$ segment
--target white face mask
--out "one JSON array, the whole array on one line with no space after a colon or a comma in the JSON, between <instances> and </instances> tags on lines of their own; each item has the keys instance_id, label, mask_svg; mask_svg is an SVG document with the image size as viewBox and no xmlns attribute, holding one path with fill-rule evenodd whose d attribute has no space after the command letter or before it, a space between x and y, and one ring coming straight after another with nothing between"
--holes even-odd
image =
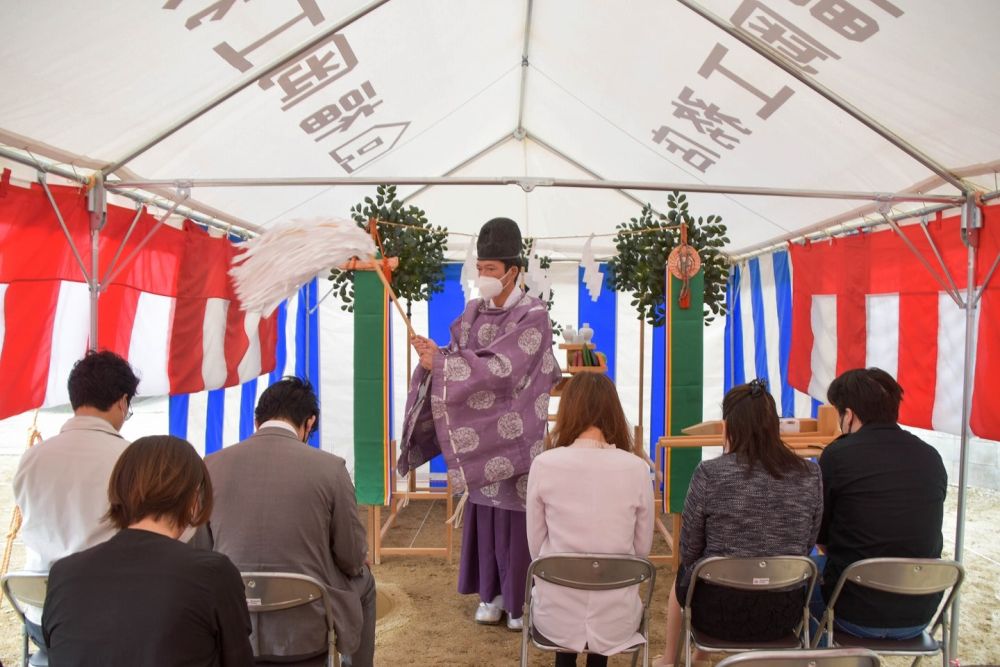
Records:
<instances>
[{"instance_id":1,"label":"white face mask","mask_svg":"<svg viewBox=\"0 0 1000 667\"><path fill-rule=\"evenodd\" d=\"M484 300L489 301L500 295L505 287L501 277L500 279L488 276L479 276L477 280L477 287L480 295ZM508 271L503 276L507 276Z\"/></svg>"},{"instance_id":2,"label":"white face mask","mask_svg":"<svg viewBox=\"0 0 1000 667\"><path fill-rule=\"evenodd\" d=\"M189 525L182 533L178 539L182 542L187 543L193 538L197 531L197 527Z\"/></svg>"}]
</instances>

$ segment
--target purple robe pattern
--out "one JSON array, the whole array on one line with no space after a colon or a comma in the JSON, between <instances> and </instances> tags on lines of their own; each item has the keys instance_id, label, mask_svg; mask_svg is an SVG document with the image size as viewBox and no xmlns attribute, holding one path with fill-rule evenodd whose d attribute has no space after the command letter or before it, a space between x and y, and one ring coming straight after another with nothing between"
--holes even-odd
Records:
<instances>
[{"instance_id":1,"label":"purple robe pattern","mask_svg":"<svg viewBox=\"0 0 1000 667\"><path fill-rule=\"evenodd\" d=\"M528 472L532 459L543 450L551 388L562 375L552 351L552 329L545 303L534 297L525 295L509 310L487 306L480 298L470 302L461 317L451 324L451 343L437 354L431 371L418 366L412 379L406 407L398 466L401 475L442 453L446 460L454 491L469 490L469 502L524 512Z\"/></svg>"}]
</instances>

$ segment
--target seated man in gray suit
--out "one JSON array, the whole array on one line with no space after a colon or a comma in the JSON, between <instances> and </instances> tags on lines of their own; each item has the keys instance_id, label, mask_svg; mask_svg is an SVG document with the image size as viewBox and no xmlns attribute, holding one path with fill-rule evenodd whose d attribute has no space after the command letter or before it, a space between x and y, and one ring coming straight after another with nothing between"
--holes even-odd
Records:
<instances>
[{"instance_id":1,"label":"seated man in gray suit","mask_svg":"<svg viewBox=\"0 0 1000 667\"><path fill-rule=\"evenodd\" d=\"M319 412L317 398L310 383L295 377L287 377L265 389L254 412L258 431L241 443L226 448L206 458L213 485L215 503L209 530L197 540L211 539L215 550L228 556L241 571L280 571L306 574L324 583L330 594L335 619L338 650L351 667L373 666L375 614L375 584L367 559L367 533L359 517L354 488L343 459L304 444L310 433L317 429ZM308 660L326 654L326 636L322 608L319 604L254 617L254 630L259 641L258 662Z\"/></svg>"}]
</instances>

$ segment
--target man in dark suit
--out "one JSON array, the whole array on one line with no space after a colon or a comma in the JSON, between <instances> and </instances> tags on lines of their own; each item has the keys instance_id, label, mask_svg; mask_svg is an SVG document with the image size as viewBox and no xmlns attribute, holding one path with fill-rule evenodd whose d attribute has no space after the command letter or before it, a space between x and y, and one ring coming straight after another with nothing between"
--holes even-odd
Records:
<instances>
[{"instance_id":1,"label":"man in dark suit","mask_svg":"<svg viewBox=\"0 0 1000 667\"><path fill-rule=\"evenodd\" d=\"M374 650L375 584L367 559L366 529L359 518L354 486L342 458L306 445L305 441L318 424L318 400L309 382L295 377L287 377L265 389L255 410L256 434L205 459L215 491L215 505L208 532L214 549L228 556L241 571L280 571L306 574L324 583L331 596L339 651L351 667L372 667ZM259 644L259 660L273 659L285 663L297 659L307 660L325 653L326 636L321 605L315 604L253 619Z\"/></svg>"}]
</instances>

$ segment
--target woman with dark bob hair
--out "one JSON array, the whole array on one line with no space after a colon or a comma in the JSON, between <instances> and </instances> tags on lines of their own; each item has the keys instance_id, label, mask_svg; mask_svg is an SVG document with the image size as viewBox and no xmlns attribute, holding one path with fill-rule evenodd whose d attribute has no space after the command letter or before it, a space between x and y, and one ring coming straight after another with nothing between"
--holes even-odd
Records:
<instances>
[{"instance_id":1,"label":"woman with dark bob hair","mask_svg":"<svg viewBox=\"0 0 1000 667\"><path fill-rule=\"evenodd\" d=\"M57 561L51 568L42 622L51 665L132 665L229 667L254 664L249 640L250 622L240 573L225 555L197 549L182 541L182 536L209 520L213 496L211 482L203 460L189 442L169 435L138 438L121 454L112 472L108 490L110 508L105 519L120 531L108 541Z\"/></svg>"},{"instance_id":2,"label":"woman with dark bob hair","mask_svg":"<svg viewBox=\"0 0 1000 667\"><path fill-rule=\"evenodd\" d=\"M680 543L681 564L669 599L665 656L653 665L664 665L676 656L680 645L681 613L680 601L686 598L693 568L703 559L716 556L742 557L807 556L816 542L822 514L822 482L818 465L800 458L781 442L776 406L764 380L758 379L731 389L725 396L721 407L724 426L724 455L700 463L692 476L684 507ZM764 641L781 637L801 622L805 590L761 594L730 589L699 581L695 592L693 626L712 636L731 641Z\"/></svg>"},{"instance_id":3,"label":"woman with dark bob hair","mask_svg":"<svg viewBox=\"0 0 1000 667\"><path fill-rule=\"evenodd\" d=\"M651 547L653 528L653 491L649 465L634 450L633 439L613 382L603 374L579 373L567 382L561 395L550 448L533 459L527 483L527 527L529 547L532 559L554 553L596 553L647 556ZM605 667L608 656L643 641L637 632L643 608L637 587L602 591L580 591L536 580L532 596L532 623L544 637L575 652L557 652L554 663L558 667L575 665L578 653L587 649L587 667Z\"/></svg>"}]
</instances>

